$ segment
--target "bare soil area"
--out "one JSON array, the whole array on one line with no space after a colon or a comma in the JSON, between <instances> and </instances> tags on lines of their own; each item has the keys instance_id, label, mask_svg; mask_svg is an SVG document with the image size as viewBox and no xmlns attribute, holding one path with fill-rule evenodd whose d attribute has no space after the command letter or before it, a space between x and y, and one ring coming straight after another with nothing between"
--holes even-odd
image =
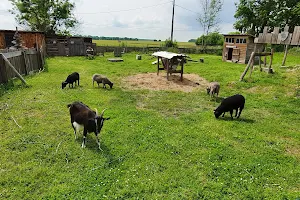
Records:
<instances>
[{"instance_id":1,"label":"bare soil area","mask_svg":"<svg viewBox=\"0 0 300 200\"><path fill-rule=\"evenodd\" d=\"M161 90L179 91L188 92L192 92L199 89L205 89L207 86L209 82L203 78L196 74L183 74L183 81L180 81L180 74L172 74L169 78L169 80L167 80L165 72L160 72L158 76L156 73L148 73L138 74L124 78L122 81L123 83L123 87L127 89L138 89Z\"/></svg>"}]
</instances>

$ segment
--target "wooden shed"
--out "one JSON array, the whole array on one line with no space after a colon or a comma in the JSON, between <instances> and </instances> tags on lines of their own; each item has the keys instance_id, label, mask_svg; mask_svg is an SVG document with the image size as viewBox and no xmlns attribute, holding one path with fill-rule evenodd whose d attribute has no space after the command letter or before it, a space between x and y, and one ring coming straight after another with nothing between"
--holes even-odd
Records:
<instances>
[{"instance_id":1,"label":"wooden shed","mask_svg":"<svg viewBox=\"0 0 300 200\"><path fill-rule=\"evenodd\" d=\"M46 41L47 55L52 56L85 56L87 47L92 47L96 52L96 44L92 42L92 38L86 37L78 37L64 36L54 35L48 36L47 34L46 39Z\"/></svg>"},{"instance_id":2,"label":"wooden shed","mask_svg":"<svg viewBox=\"0 0 300 200\"><path fill-rule=\"evenodd\" d=\"M45 36L43 32L26 31L22 31L18 30L18 31L21 36L22 44L24 47L31 48L35 48L37 47L42 48L45 43ZM13 38L16 31L17 30L0 30L0 49L5 49L10 47L14 45L13 43L12 45Z\"/></svg>"},{"instance_id":3,"label":"wooden shed","mask_svg":"<svg viewBox=\"0 0 300 200\"><path fill-rule=\"evenodd\" d=\"M252 51L253 53L254 47L255 45L258 52L262 51L264 47L264 45L260 44L255 44L254 42L254 36L247 34L228 34L224 35L224 41L222 57L223 61L227 61L239 63L243 63L243 64L247 63L250 58Z\"/></svg>"}]
</instances>

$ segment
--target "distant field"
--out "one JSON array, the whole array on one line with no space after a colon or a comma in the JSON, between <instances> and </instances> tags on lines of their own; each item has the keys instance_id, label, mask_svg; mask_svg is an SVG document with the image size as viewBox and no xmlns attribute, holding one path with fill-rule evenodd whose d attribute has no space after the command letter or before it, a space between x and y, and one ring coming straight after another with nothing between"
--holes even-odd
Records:
<instances>
[{"instance_id":1,"label":"distant field","mask_svg":"<svg viewBox=\"0 0 300 200\"><path fill-rule=\"evenodd\" d=\"M120 41L120 42L116 40L93 40L93 43L96 43L98 47L99 46L122 46L123 42L125 46L132 47L144 47L151 46L160 47L163 43L163 41L159 42L160 41L133 41L127 40L129 41L124 40ZM195 47L195 43L191 42L178 42L179 47Z\"/></svg>"}]
</instances>

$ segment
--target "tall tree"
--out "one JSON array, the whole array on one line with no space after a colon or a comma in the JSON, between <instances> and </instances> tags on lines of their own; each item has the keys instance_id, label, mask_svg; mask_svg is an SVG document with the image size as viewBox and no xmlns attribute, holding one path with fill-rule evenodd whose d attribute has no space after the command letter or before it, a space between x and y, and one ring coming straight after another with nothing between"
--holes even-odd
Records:
<instances>
[{"instance_id":1,"label":"tall tree","mask_svg":"<svg viewBox=\"0 0 300 200\"><path fill-rule=\"evenodd\" d=\"M261 32L265 26L275 27L276 26L283 27L286 25L290 26L291 30L296 26L300 24L300 15L296 13L298 12L296 8L299 3L299 0L240 0L240 2L236 4L237 9L234 16L237 20L234 25L234 28L244 33L249 33L255 35Z\"/></svg>"},{"instance_id":2,"label":"tall tree","mask_svg":"<svg viewBox=\"0 0 300 200\"><path fill-rule=\"evenodd\" d=\"M12 2L13 8L10 12L16 15L15 20L21 25L25 25L33 31L42 31L48 34L69 34L70 29L75 27L78 23L78 22L72 13L76 5L68 0L8 0Z\"/></svg>"},{"instance_id":3,"label":"tall tree","mask_svg":"<svg viewBox=\"0 0 300 200\"><path fill-rule=\"evenodd\" d=\"M201 5L202 7L202 11L198 19L203 29L204 33L204 34L208 35L208 33L210 33L212 28L218 28L219 20L218 16L220 11L221 11L223 3L222 4L221 0L200 0Z\"/></svg>"}]
</instances>

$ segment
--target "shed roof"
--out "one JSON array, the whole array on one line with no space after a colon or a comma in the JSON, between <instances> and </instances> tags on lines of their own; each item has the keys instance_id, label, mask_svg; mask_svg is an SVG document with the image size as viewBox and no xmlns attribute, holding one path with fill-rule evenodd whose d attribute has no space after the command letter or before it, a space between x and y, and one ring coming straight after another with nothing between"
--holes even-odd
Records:
<instances>
[{"instance_id":1,"label":"shed roof","mask_svg":"<svg viewBox=\"0 0 300 200\"><path fill-rule=\"evenodd\" d=\"M23 33L39 33L44 34L44 32L40 31L32 31L18 30L18 32ZM16 30L8 30L0 29L0 32L16 32Z\"/></svg>"},{"instance_id":2,"label":"shed roof","mask_svg":"<svg viewBox=\"0 0 300 200\"><path fill-rule=\"evenodd\" d=\"M243 36L254 37L256 37L250 34L223 34L223 36Z\"/></svg>"},{"instance_id":3,"label":"shed roof","mask_svg":"<svg viewBox=\"0 0 300 200\"><path fill-rule=\"evenodd\" d=\"M187 56L183 54L179 54L165 51L159 51L152 54L152 55L157 57L161 57L170 59L174 57L185 57Z\"/></svg>"}]
</instances>

